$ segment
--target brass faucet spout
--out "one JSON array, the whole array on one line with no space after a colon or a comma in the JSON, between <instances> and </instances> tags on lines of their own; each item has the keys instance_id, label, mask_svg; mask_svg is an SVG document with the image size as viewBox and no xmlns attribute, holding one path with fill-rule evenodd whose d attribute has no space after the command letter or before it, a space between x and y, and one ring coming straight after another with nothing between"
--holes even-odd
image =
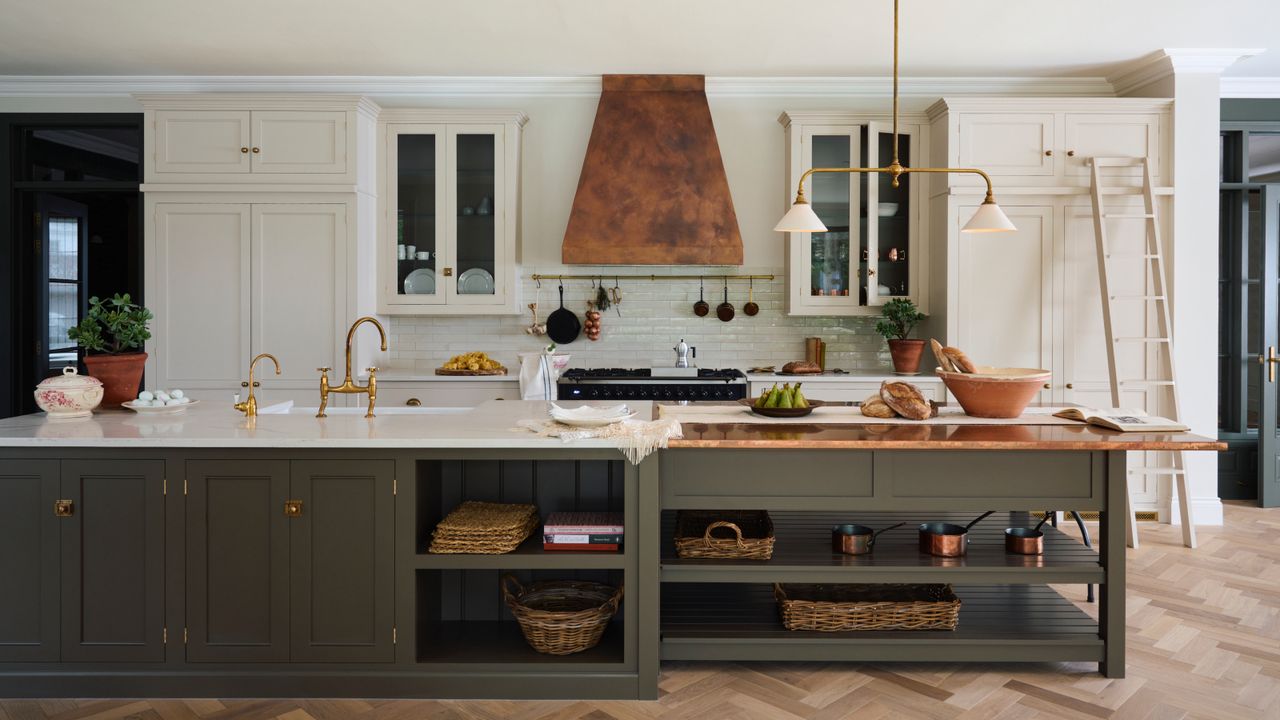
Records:
<instances>
[{"instance_id":1,"label":"brass faucet spout","mask_svg":"<svg viewBox=\"0 0 1280 720\"><path fill-rule=\"evenodd\" d=\"M343 383L336 387L330 385L327 373L330 368L317 368L321 373L321 384L320 389L321 399L317 417L325 417L329 393L356 394L367 394L369 399L366 418L373 418L377 391L376 372L378 368L374 367L367 368L369 379L367 386L359 386L353 381L351 352L353 339L357 328L364 323L372 323L380 334L381 350L385 352L388 348L387 336L383 325L373 316L364 316L354 322L348 331L345 348L345 375Z\"/></svg>"},{"instance_id":2,"label":"brass faucet spout","mask_svg":"<svg viewBox=\"0 0 1280 720\"><path fill-rule=\"evenodd\" d=\"M235 403L234 408L242 412L248 417L252 418L257 416L257 402L254 390L261 384L255 380L255 368L257 363L264 358L270 359L274 363L276 376L281 374L281 367L277 358L269 353L261 353L252 359L249 368L249 378L247 382L242 382L241 386L248 389L248 398L244 401Z\"/></svg>"}]
</instances>

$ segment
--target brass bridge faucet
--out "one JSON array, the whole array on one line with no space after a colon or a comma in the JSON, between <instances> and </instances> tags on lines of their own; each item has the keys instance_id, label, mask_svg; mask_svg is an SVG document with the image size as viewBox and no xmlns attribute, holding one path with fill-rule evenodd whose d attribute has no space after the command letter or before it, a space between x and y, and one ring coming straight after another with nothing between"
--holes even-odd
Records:
<instances>
[{"instance_id":1,"label":"brass bridge faucet","mask_svg":"<svg viewBox=\"0 0 1280 720\"><path fill-rule=\"evenodd\" d=\"M268 358L274 363L276 375L281 375L281 370L279 362L272 354L262 353L253 358L249 367L249 380L241 383L241 387L248 388L248 399L242 402L239 399L239 393L235 397L234 409L242 412L248 417L253 418L257 416L257 402L254 389L260 386L259 382L254 379L255 366L258 361L264 358Z\"/></svg>"},{"instance_id":2,"label":"brass bridge faucet","mask_svg":"<svg viewBox=\"0 0 1280 720\"><path fill-rule=\"evenodd\" d=\"M372 323L379 332L381 339L381 350L385 352L388 348L386 332L382 324L374 317L366 316L358 319L350 328L346 339L345 356L345 376L343 384L337 387L330 387L327 373L332 369L328 367L316 368L321 374L320 392L321 398L317 418L327 417L325 411L330 393L359 394L368 393L368 407L365 418L373 418L377 392L376 375L377 367L365 368L370 377L367 386L361 387L353 382L351 368L351 347L356 328L365 323Z\"/></svg>"}]
</instances>

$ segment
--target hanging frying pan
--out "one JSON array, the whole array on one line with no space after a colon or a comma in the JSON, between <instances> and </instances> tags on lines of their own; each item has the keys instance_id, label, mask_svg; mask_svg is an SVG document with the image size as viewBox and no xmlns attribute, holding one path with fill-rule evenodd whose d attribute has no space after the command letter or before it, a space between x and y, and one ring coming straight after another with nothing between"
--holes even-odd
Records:
<instances>
[{"instance_id":1,"label":"hanging frying pan","mask_svg":"<svg viewBox=\"0 0 1280 720\"><path fill-rule=\"evenodd\" d=\"M548 337L557 344L567 344L573 342L579 335L581 331L581 323L576 314L564 307L564 289L562 281L559 287L560 307L548 316L546 323Z\"/></svg>"}]
</instances>

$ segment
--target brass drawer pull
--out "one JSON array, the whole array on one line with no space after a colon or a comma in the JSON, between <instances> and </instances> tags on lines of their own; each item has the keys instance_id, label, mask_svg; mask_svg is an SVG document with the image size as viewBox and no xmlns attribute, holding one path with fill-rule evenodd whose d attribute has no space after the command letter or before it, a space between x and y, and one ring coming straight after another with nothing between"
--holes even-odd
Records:
<instances>
[{"instance_id":1,"label":"brass drawer pull","mask_svg":"<svg viewBox=\"0 0 1280 720\"><path fill-rule=\"evenodd\" d=\"M416 407L421 406L422 403L420 399L415 397L411 397L405 402L406 406Z\"/></svg>"},{"instance_id":2,"label":"brass drawer pull","mask_svg":"<svg viewBox=\"0 0 1280 720\"><path fill-rule=\"evenodd\" d=\"M54 515L57 517L72 517L74 514L74 502L69 499L60 499L55 501L54 506Z\"/></svg>"},{"instance_id":3,"label":"brass drawer pull","mask_svg":"<svg viewBox=\"0 0 1280 720\"><path fill-rule=\"evenodd\" d=\"M292 499L294 500L286 500L284 507L284 513L286 517L293 518L301 517L303 513L303 500Z\"/></svg>"}]
</instances>

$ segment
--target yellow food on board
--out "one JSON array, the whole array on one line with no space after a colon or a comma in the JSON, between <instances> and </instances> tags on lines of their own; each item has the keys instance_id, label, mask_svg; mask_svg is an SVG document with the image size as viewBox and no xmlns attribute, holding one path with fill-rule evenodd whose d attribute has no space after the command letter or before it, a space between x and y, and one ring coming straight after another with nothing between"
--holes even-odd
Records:
<instances>
[{"instance_id":1,"label":"yellow food on board","mask_svg":"<svg viewBox=\"0 0 1280 720\"><path fill-rule=\"evenodd\" d=\"M504 369L501 363L488 357L485 352L471 352L452 357L442 367L447 370L468 370L472 371L487 370L499 370Z\"/></svg>"}]
</instances>

